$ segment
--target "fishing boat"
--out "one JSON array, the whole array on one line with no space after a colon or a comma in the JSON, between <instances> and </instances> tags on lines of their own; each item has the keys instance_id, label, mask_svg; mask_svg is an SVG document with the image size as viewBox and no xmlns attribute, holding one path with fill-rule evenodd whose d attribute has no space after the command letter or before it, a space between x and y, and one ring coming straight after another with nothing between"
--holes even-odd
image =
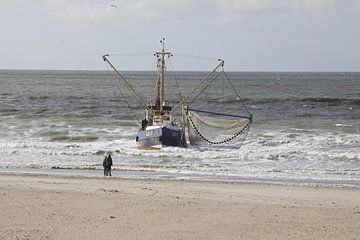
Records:
<instances>
[{"instance_id":1,"label":"fishing boat","mask_svg":"<svg viewBox=\"0 0 360 240\"><path fill-rule=\"evenodd\" d=\"M165 49L165 38L160 41L162 45L162 49L154 53L157 63L157 72L155 79L153 95L150 102L146 102L144 97L122 73L120 73L111 61L109 54L103 55L103 59L118 78L123 85L136 99L139 104L143 106L144 112L140 127L135 138L138 148L149 150L158 150L165 146L179 147L198 146L238 146L241 139L243 140L250 128L252 121L252 114L246 109L246 114L231 114L222 112L218 112L195 108L189 103L200 96L216 79L217 73L219 69L223 70L224 60L220 59L214 68L202 76L193 87L183 96L179 90L178 98L174 101L171 94L165 91L166 82L168 81L167 64L168 59L174 56L171 52ZM229 78L225 75L233 90L237 95L237 100L240 97L233 86Z\"/></svg>"}]
</instances>

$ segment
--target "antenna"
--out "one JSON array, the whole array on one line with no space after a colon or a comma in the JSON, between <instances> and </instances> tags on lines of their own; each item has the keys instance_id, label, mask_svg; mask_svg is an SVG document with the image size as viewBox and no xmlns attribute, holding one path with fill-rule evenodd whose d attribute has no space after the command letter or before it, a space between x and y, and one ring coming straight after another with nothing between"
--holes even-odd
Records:
<instances>
[{"instance_id":1,"label":"antenna","mask_svg":"<svg viewBox=\"0 0 360 240\"><path fill-rule=\"evenodd\" d=\"M164 37L161 41L160 39L160 43L162 44L162 50L164 53L165 49L165 39Z\"/></svg>"}]
</instances>

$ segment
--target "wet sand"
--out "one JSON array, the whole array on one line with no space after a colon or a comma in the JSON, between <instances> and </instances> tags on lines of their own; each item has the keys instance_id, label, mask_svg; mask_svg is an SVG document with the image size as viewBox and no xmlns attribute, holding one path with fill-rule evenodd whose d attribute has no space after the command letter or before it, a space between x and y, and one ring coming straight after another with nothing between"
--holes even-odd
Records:
<instances>
[{"instance_id":1,"label":"wet sand","mask_svg":"<svg viewBox=\"0 0 360 240\"><path fill-rule=\"evenodd\" d=\"M360 188L294 186L236 183L221 183L151 180L141 180L114 178L79 177L63 176L50 176L31 174L0 174L0 239L149 239L350 239L360 239Z\"/></svg>"}]
</instances>

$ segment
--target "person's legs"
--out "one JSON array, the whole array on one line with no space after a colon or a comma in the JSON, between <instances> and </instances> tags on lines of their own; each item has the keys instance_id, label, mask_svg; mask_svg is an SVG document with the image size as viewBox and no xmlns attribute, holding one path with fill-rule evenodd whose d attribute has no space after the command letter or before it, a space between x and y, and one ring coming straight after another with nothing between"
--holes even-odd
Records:
<instances>
[{"instance_id":1,"label":"person's legs","mask_svg":"<svg viewBox=\"0 0 360 240\"><path fill-rule=\"evenodd\" d=\"M111 173L111 165L108 170L108 175L111 176L112 176Z\"/></svg>"}]
</instances>

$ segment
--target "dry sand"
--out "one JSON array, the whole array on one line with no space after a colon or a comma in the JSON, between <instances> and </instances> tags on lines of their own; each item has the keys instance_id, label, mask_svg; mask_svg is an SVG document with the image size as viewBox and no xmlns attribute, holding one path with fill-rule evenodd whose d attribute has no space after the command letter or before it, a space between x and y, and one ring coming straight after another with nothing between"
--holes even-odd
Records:
<instances>
[{"instance_id":1,"label":"dry sand","mask_svg":"<svg viewBox=\"0 0 360 240\"><path fill-rule=\"evenodd\" d=\"M284 186L263 184L223 183L212 183L177 181L134 180L113 178L60 177L54 176L14 174L0 174L0 239L130 239L278 239L360 239L360 190L355 188Z\"/></svg>"}]
</instances>

